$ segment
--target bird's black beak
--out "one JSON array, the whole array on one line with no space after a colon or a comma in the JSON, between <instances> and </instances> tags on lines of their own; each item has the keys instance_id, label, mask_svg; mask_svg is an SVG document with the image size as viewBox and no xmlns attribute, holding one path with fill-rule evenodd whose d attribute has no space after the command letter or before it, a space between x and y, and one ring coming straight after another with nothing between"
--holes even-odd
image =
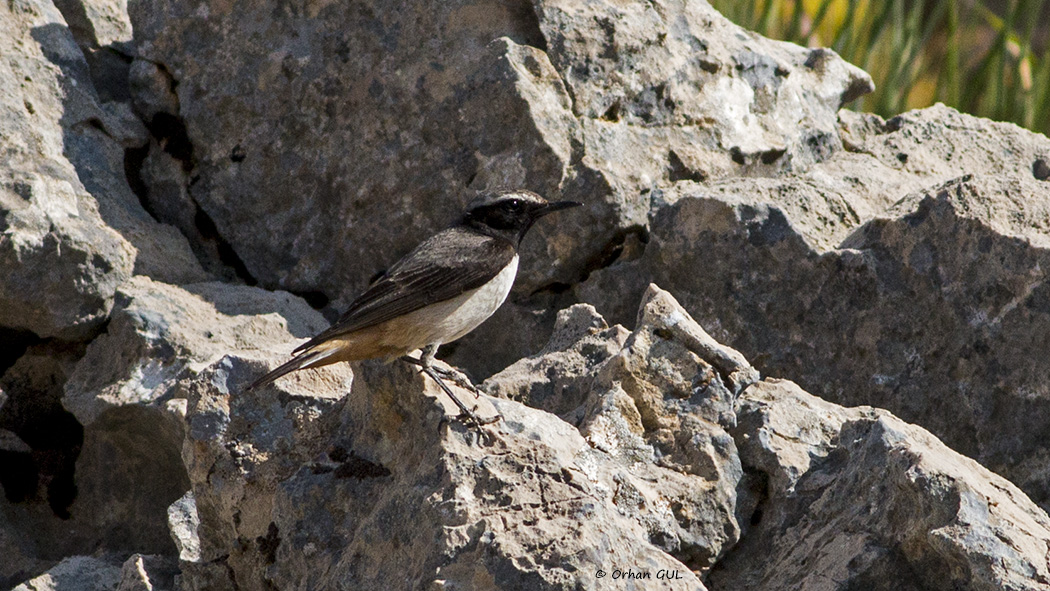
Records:
<instances>
[{"instance_id":1,"label":"bird's black beak","mask_svg":"<svg viewBox=\"0 0 1050 591\"><path fill-rule=\"evenodd\" d=\"M557 202L548 203L538 207L532 214L533 219L537 219L553 212L574 207L581 206L583 203L572 201L559 201Z\"/></svg>"}]
</instances>

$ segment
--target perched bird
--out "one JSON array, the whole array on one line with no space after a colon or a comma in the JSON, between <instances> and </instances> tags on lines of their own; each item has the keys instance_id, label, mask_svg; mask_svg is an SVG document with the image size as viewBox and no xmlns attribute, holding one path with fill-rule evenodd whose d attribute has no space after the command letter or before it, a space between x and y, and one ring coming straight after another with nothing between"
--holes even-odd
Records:
<instances>
[{"instance_id":1,"label":"perched bird","mask_svg":"<svg viewBox=\"0 0 1050 591\"><path fill-rule=\"evenodd\" d=\"M416 365L436 382L461 410L461 416L480 424L486 423L452 393L442 376L474 389L464 375L433 366L434 356L439 346L464 336L493 314L508 296L516 276L519 260L517 249L526 232L539 218L556 211L582 204L570 201L549 202L536 193L518 190L486 196L474 201L459 222L425 241L396 263L352 302L345 314L334 324L294 350L295 357L252 383L246 390L255 389L293 371L319 367L342 361L383 358L389 361L400 359ZM419 359L406 355L416 349L423 349Z\"/></svg>"}]
</instances>

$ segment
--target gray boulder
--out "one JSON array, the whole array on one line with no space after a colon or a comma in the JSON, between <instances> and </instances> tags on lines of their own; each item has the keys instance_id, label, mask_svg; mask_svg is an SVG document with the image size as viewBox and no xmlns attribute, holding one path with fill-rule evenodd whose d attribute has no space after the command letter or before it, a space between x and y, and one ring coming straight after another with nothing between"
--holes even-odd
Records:
<instances>
[{"instance_id":1,"label":"gray boulder","mask_svg":"<svg viewBox=\"0 0 1050 591\"><path fill-rule=\"evenodd\" d=\"M744 465L767 476L767 495L742 542L710 573L709 582L714 589L832 589L846 587L879 590L947 588L981 590L1018 589L1050 589L1047 541L1050 537L1050 518L1011 483L946 447L926 430L904 422L882 410L865 407L846 409L826 402L783 380L765 380L745 391L738 404L739 429L735 433Z\"/></svg>"},{"instance_id":2,"label":"gray boulder","mask_svg":"<svg viewBox=\"0 0 1050 591\"><path fill-rule=\"evenodd\" d=\"M63 560L45 573L14 587L11 591L116 591L121 581L121 566L119 562L87 556L72 556Z\"/></svg>"},{"instance_id":3,"label":"gray boulder","mask_svg":"<svg viewBox=\"0 0 1050 591\"><path fill-rule=\"evenodd\" d=\"M214 283L194 284L180 288L137 276L119 289L106 333L93 341L65 383L63 404L84 428L83 446L76 464L77 499L71 510L84 535L99 540L104 547L153 554L171 554L175 551L168 526L168 507L191 487L182 457L186 426L187 396L183 384L232 350L244 350L247 357L266 358L285 351L289 336L307 337L326 326L320 315L291 294Z\"/></svg>"},{"instance_id":4,"label":"gray boulder","mask_svg":"<svg viewBox=\"0 0 1050 591\"><path fill-rule=\"evenodd\" d=\"M186 459L197 505L202 566L188 579L192 589L218 584L213 577L224 568L240 585L290 587L346 584L370 588L396 577L410 588L474 586L482 588L601 589L598 571L628 564L651 578L630 588L651 588L658 571L680 573L677 584L702 590L699 578L738 537L736 492L742 473L733 442L724 428L733 424L732 397L744 382L723 382L722 375L756 377L739 355L712 342L666 293L653 288L640 313L639 329L629 335L620 327L609 328L587 306L566 310L545 353L490 379L484 387L501 395L560 406L577 427L551 414L507 399L482 396L477 402L481 416L503 415L502 422L478 430L449 419L458 411L437 387L407 364L356 363L352 392L297 389L297 396L281 396L266 389L247 398L235 394L248 379L237 356L226 356L192 381ZM555 387L567 396L549 396ZM543 374L527 367L547 367Z\"/></svg>"},{"instance_id":5,"label":"gray boulder","mask_svg":"<svg viewBox=\"0 0 1050 591\"><path fill-rule=\"evenodd\" d=\"M0 285L0 326L29 331L43 337L85 339L105 321L116 288L135 273L170 282L202 281L205 276L185 240L173 227L160 225L145 212L124 176L125 149L146 143L145 128L124 104L101 101L93 86L87 62L59 12L50 2L29 1L0 7L0 52L5 56L0 73L0 150L5 154L0 169L0 263L4 278Z\"/></svg>"},{"instance_id":6,"label":"gray boulder","mask_svg":"<svg viewBox=\"0 0 1050 591\"><path fill-rule=\"evenodd\" d=\"M803 168L841 149L835 123L839 106L871 88L868 76L831 53L771 41L737 28L703 2L682 0L655 7L627 7L611 2L540 2L512 7L487 0L420 2L392 12L385 4L333 4L303 11L257 3L237 8L211 2L193 6L164 1L140 1L129 6L140 58L164 68L176 84L178 114L193 148L188 196L213 222L251 276L267 286L323 294L341 309L373 276L435 230L453 221L477 190L523 185L544 194L583 201L587 205L562 224L542 223L524 245L523 267L514 300L529 311L541 306L530 298L534 292L576 282L647 225L647 191L682 178L717 178ZM491 374L528 351L519 344L516 349L490 351L471 364ZM535 331L545 337L554 318Z\"/></svg>"},{"instance_id":7,"label":"gray boulder","mask_svg":"<svg viewBox=\"0 0 1050 591\"><path fill-rule=\"evenodd\" d=\"M1043 394L1050 370L1042 355L1050 329L1045 273L1050 232L1050 186L1035 173L1050 150L1050 140L1008 124L991 123L940 106L906 114L889 121L842 112L843 132L849 150L800 174L768 179L736 179L707 183L680 183L671 190L653 193L650 241L641 257L604 268L576 289L577 296L617 322L630 317L632 300L653 280L673 291L715 336L747 354L764 373L789 378L830 401L848 405L867 404L885 408L932 431L953 448L1012 480L1044 506L1050 498L1045 460L1050 455L1044 435L1050 428L1050 398Z\"/></svg>"}]
</instances>

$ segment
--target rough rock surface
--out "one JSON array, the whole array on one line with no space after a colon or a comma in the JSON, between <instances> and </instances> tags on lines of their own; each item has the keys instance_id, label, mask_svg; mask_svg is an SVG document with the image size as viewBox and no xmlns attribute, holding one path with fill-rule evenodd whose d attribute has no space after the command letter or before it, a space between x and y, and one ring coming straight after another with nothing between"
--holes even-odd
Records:
<instances>
[{"instance_id":1,"label":"rough rock surface","mask_svg":"<svg viewBox=\"0 0 1050 591\"><path fill-rule=\"evenodd\" d=\"M645 190L676 177L705 178L801 167L842 148L834 127L837 108L870 87L869 77L831 53L771 41L738 29L701 1L678 0L634 7L604 1L515 3L487 0L413 3L393 12L384 3L330 4L293 9L280 4L206 2L193 5L164 0L134 3L130 8L140 58L161 65L177 83L178 113L193 146L190 197L206 212L253 276L266 285L298 291L319 291L344 306L373 275L439 227L452 221L476 190L511 185L586 202L567 225L544 224L526 244L518 299L553 282L573 281L646 222Z\"/></svg>"},{"instance_id":2,"label":"rough rock surface","mask_svg":"<svg viewBox=\"0 0 1050 591\"><path fill-rule=\"evenodd\" d=\"M308 587L490 589L684 588L1047 589L1047 515L1049 501L1047 373L1050 140L938 106L885 120L837 109L871 86L868 77L827 51L774 42L738 29L696 0L661 0L649 3L477 0L306 4L153 0L89 0L16 0L0 5L0 464L0 587L205 590ZM475 192L508 184L587 203L560 220L541 222L524 243L522 277L510 300L490 322L443 353L484 382L478 411L504 420L478 430L449 419L456 410L434 384L403 364L340 366L292 375L248 396L240 390L312 334L338 313L372 276L456 214ZM798 382L822 401L783 381L758 381L757 369ZM834 403L879 405L931 432L873 408L847 409ZM627 569L650 579L612 579ZM294 290L271 293L243 283Z\"/></svg>"},{"instance_id":3,"label":"rough rock surface","mask_svg":"<svg viewBox=\"0 0 1050 591\"><path fill-rule=\"evenodd\" d=\"M11 591L169 591L174 589L175 575L171 562L163 557L134 554L122 564L111 557L97 558L89 556L73 556L63 560L45 573L14 587Z\"/></svg>"},{"instance_id":4,"label":"rough rock surface","mask_svg":"<svg viewBox=\"0 0 1050 591\"><path fill-rule=\"evenodd\" d=\"M205 277L186 240L173 227L157 224L142 208L128 184L124 168L125 148L146 143L145 128L126 104L101 101L92 84L89 67L60 14L50 2L32 0L5 4L0 10L0 51L4 56L0 72L0 153L4 154L0 171L0 266L6 273L0 285L0 326L31 331L42 337L83 338L103 324L117 286L135 273L170 282L202 281Z\"/></svg>"},{"instance_id":5,"label":"rough rock surface","mask_svg":"<svg viewBox=\"0 0 1050 591\"><path fill-rule=\"evenodd\" d=\"M11 591L115 591L121 580L121 563L87 556L73 556L63 560L45 573L14 587Z\"/></svg>"},{"instance_id":6,"label":"rough rock surface","mask_svg":"<svg viewBox=\"0 0 1050 591\"><path fill-rule=\"evenodd\" d=\"M839 589L843 587L873 589L918 589L1027 590L1050 589L1050 518L1011 483L946 447L926 430L904 422L885 411L868 407L845 409L812 396L790 382L768 379L747 390L738 402L739 428L735 433L743 463L766 476L767 495L748 535L711 574L708 582L713 589Z\"/></svg>"},{"instance_id":7,"label":"rough rock surface","mask_svg":"<svg viewBox=\"0 0 1050 591\"><path fill-rule=\"evenodd\" d=\"M482 396L477 403L483 417L499 412L504 420L479 430L448 419L456 410L433 383L405 364L357 363L351 389L328 369L242 397L238 391L264 368L236 353L221 358L188 382L187 440L183 452L194 491L168 513L183 551L181 579L185 589L343 586L370 588L396 580L405 588L603 588L596 571L626 566L639 572L679 572L681 581L624 580L624 588L706 588L699 578L705 576L720 589L760 581L772 589L788 567L763 572L755 554L786 564L810 548L819 555L827 531L858 532L847 546L834 539L817 575L805 567L792 572L803 583L820 574L881 590L892 567L921 568L975 589L1038 580L1046 566L1049 517L1014 486L945 447L925 431L877 410L849 410L814 398L787 382L763 381L740 354L713 341L665 291L649 288L633 331L610 327L585 304L565 310L545 351L487 380L484 388L503 397ZM853 500L864 494L884 500L887 456L903 490L886 511L873 513ZM508 399L555 405L561 417ZM973 491L971 505L960 506L957 495ZM786 522L812 524L806 529L784 528ZM811 501L823 493L828 507Z\"/></svg>"},{"instance_id":8,"label":"rough rock surface","mask_svg":"<svg viewBox=\"0 0 1050 591\"><path fill-rule=\"evenodd\" d=\"M648 573L649 579L621 580L623 589L674 588L751 588L790 588L832 580L878 590L902 588L887 572L917 572L915 590L946 579L963 588L1046 588L1050 518L1015 486L943 445L927 432L877 409L847 409L819 400L787 382L764 381L740 354L715 342L668 293L653 286L646 291L633 331L609 325L586 304L564 310L546 349L487 380L485 389L503 396L478 398L479 414L504 417L494 425L477 429L450 419L456 409L431 381L406 364L356 363L352 383L345 367L301 373L246 396L242 387L285 354L287 346L229 335L275 335L285 323L242 302L274 308L296 302L243 286L240 306L222 306L199 294L206 288L177 289L140 278L121 296L106 340L84 355L81 365L122 341L132 344L120 357L132 368L149 356L127 352L164 345L186 364L166 380L142 380L164 396L103 396L92 404L68 402L86 417L100 407L88 433L117 410L142 412L162 404L185 407L182 458L192 490L163 512L179 551L180 589L351 587L456 588L605 589L597 571ZM128 590L170 576L170 562L150 563L136 554L110 573ZM210 326L226 355L193 327ZM560 416L509 399L553 406ZM659 573L678 573L675 582L653 578Z\"/></svg>"},{"instance_id":9,"label":"rough rock surface","mask_svg":"<svg viewBox=\"0 0 1050 591\"><path fill-rule=\"evenodd\" d=\"M61 558L102 548L112 552L175 555L177 551L193 552L169 528L168 506L191 488L182 458L187 400L181 385L231 350L239 350L259 370L270 357L288 353L288 338L310 336L327 325L319 313L291 294L217 283L190 284L180 288L138 276L119 288L106 332L83 351L64 351L48 344L34 347L0 378L0 386L13 393L0 413L0 425L20 434L26 443L4 446L6 494L0 505L8 522L0 546L9 547L0 575L15 582Z\"/></svg>"},{"instance_id":10,"label":"rough rock surface","mask_svg":"<svg viewBox=\"0 0 1050 591\"><path fill-rule=\"evenodd\" d=\"M949 445L1017 483L1043 505L1050 502L1046 461L1050 453L1044 433L1050 432L1050 366L1039 352L1050 342L1050 312L1045 271L1050 263L1050 185L1033 174L1050 152L1050 140L1008 124L990 123L940 106L906 114L885 123L871 116L842 114L850 152L824 162L798 177L697 184L685 183L654 196L650 242L641 258L601 270L579 289L580 299L594 301L600 311L621 322L630 312L630 300L652 280L668 288L717 336L752 357L765 373L791 378L827 399L847 405L867 404L884 407L931 430Z\"/></svg>"},{"instance_id":11,"label":"rough rock surface","mask_svg":"<svg viewBox=\"0 0 1050 591\"><path fill-rule=\"evenodd\" d=\"M288 335L304 338L324 328L324 319L298 298L282 292L269 292L250 287L231 287L216 283L192 284L179 288L138 276L119 289L106 333L93 341L66 383L63 403L84 427L84 444L76 466L78 497L73 513L79 512L107 547L151 553L172 553L173 547L168 525L168 507L190 488L182 458L187 402L183 384L231 350L254 351L257 358L283 351ZM129 529L129 515L139 516Z\"/></svg>"},{"instance_id":12,"label":"rough rock surface","mask_svg":"<svg viewBox=\"0 0 1050 591\"><path fill-rule=\"evenodd\" d=\"M503 414L503 421L480 431L441 418L455 409L438 389L409 366L368 363L358 366L351 392L334 390L327 396L294 385L293 396L276 395L267 389L248 398L234 394L251 378L241 357L227 356L203 372L190 386L189 433L184 451L199 516L200 561L183 572L190 589L224 584L289 588L340 584L369 588L394 579L406 581L406 588L479 584L485 588L599 588L595 572L604 565L629 564L648 570L676 570L697 589L702 587L692 570L703 572L737 535L735 491L741 472L731 439L714 420L731 420L731 393L711 367L692 350L703 331L684 315L681 338L665 344L660 336L660 306L676 306L666 293L653 291L637 331L628 338L621 326L610 329L585 306L566 311L546 353L533 361L551 368L552 378L570 363L582 372L609 365L596 388L575 385L581 430L545 412L510 401L485 397L479 401L481 415ZM658 423L643 428L634 402L619 384L633 376L628 366L650 360L675 368L661 379L678 387L664 404L637 379L629 389L645 399L644 413ZM523 389L510 371L487 382L488 388L505 392ZM686 441L706 442L697 450ZM605 353L579 357L592 349ZM552 384L533 384L542 391Z\"/></svg>"}]
</instances>

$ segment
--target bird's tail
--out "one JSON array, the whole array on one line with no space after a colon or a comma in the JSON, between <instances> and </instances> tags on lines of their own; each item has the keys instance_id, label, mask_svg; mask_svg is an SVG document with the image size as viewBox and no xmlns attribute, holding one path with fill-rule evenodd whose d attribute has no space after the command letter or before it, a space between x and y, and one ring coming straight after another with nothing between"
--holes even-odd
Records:
<instances>
[{"instance_id":1,"label":"bird's tail","mask_svg":"<svg viewBox=\"0 0 1050 591\"><path fill-rule=\"evenodd\" d=\"M298 356L283 364L256 380L243 390L247 393L273 382L277 379L287 374L297 370L324 364L317 363L336 352L332 350L314 350Z\"/></svg>"}]
</instances>

